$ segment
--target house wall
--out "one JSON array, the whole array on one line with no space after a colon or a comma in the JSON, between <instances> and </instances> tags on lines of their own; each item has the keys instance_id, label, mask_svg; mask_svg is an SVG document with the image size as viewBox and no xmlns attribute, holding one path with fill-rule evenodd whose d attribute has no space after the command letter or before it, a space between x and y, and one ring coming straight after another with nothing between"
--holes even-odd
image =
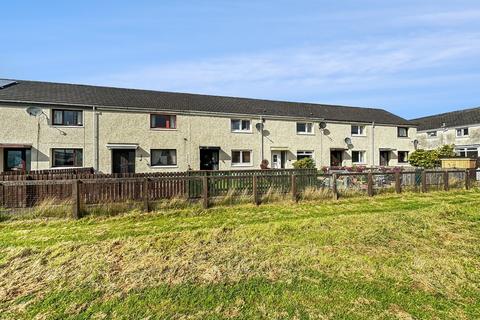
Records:
<instances>
[{"instance_id":1,"label":"house wall","mask_svg":"<svg viewBox=\"0 0 480 320\"><path fill-rule=\"evenodd\" d=\"M139 148L136 152L136 172L183 171L189 169L199 169L201 146L220 147L220 169L258 169L261 161L261 134L254 126L262 121L259 117L246 117L252 121L252 133L232 133L230 126L231 117L224 117L208 115L189 115L177 114L177 130L166 129L162 130L150 128L150 113L140 112L125 112L106 110L98 110L98 136L99 170L107 173L111 172L111 150L107 148L107 144L120 143L138 144ZM301 135L296 133L296 120L290 120L265 118L264 157L271 162L271 148L288 148L286 168L291 168L298 150L314 151L314 157L317 167L330 165L330 148L347 148L344 138L352 138L353 149L345 151L343 165L348 166L352 165L351 150L367 151L365 165L379 165L379 148L390 148L403 151L413 151L413 140L417 134L415 128L409 128L409 138L397 138L397 126L367 125L365 136L357 137L351 136L351 123L338 123L328 122L325 130L319 130L318 120L315 122L313 135ZM44 114L37 117L29 116L25 111L25 106L0 106L0 143L31 144L32 169L47 169L51 167L51 158L52 148L83 148L83 166L94 167L94 114L92 109L84 109L83 119L84 125L80 127L57 127L51 125L51 108L43 108ZM177 149L177 166L166 168L155 168L150 165L150 149ZM232 166L231 159L232 150L252 150L252 165L248 167L240 167ZM391 166L397 166L396 150L392 154ZM0 162L4 160L0 150Z\"/></svg>"},{"instance_id":2,"label":"house wall","mask_svg":"<svg viewBox=\"0 0 480 320\"><path fill-rule=\"evenodd\" d=\"M419 148L424 149L435 149L443 145L452 144L459 147L466 146L480 146L480 124L474 124L476 125L462 126L457 128L462 128L469 127L469 135L465 137L456 137L456 131L457 127L451 128L441 128L437 129L427 130L418 131L417 135L417 139L419 142ZM429 137L426 133L432 131L437 131L437 137Z\"/></svg>"}]
</instances>

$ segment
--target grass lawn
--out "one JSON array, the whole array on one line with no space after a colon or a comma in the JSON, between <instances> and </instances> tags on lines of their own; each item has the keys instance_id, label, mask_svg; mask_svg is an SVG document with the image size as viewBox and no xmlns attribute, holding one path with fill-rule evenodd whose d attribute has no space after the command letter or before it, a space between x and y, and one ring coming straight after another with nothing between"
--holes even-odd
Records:
<instances>
[{"instance_id":1,"label":"grass lawn","mask_svg":"<svg viewBox=\"0 0 480 320\"><path fill-rule=\"evenodd\" d=\"M114 217L88 217L78 221L55 219L6 220L0 223L0 318L13 319L348 319L480 319L480 191L454 191L424 194L385 195L372 198L343 199L337 202L305 202L297 204L286 202L259 206L245 205L207 209L191 208L145 214L134 212Z\"/></svg>"}]
</instances>

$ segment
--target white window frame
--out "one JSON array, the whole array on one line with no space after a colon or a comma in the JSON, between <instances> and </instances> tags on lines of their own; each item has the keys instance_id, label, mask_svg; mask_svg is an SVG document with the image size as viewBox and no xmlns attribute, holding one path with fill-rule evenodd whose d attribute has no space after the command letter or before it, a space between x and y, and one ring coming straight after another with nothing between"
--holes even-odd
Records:
<instances>
[{"instance_id":1,"label":"white window frame","mask_svg":"<svg viewBox=\"0 0 480 320\"><path fill-rule=\"evenodd\" d=\"M436 138L438 134L438 131L434 130L430 131L428 131L426 132L427 138Z\"/></svg>"},{"instance_id":2,"label":"white window frame","mask_svg":"<svg viewBox=\"0 0 480 320\"><path fill-rule=\"evenodd\" d=\"M351 136L354 137L362 137L366 136L366 126L364 125L351 125ZM359 132L360 133L354 133L352 132L354 127L357 127Z\"/></svg>"},{"instance_id":3,"label":"white window frame","mask_svg":"<svg viewBox=\"0 0 480 320\"><path fill-rule=\"evenodd\" d=\"M460 127L462 128L457 128L455 129L456 133L456 137L468 137L469 135L469 128L467 127ZM459 130L462 133L460 134L459 135ZM465 132L465 131L467 131L466 135Z\"/></svg>"},{"instance_id":4,"label":"white window frame","mask_svg":"<svg viewBox=\"0 0 480 320\"><path fill-rule=\"evenodd\" d=\"M248 149L234 149L232 150L231 151L231 155L232 159L231 161L231 165L235 167L249 167L253 166L253 151ZM235 152L240 152L240 161L242 161L238 163L234 163L233 160L233 153ZM249 152L250 154L250 162L243 162L243 153L245 152Z\"/></svg>"},{"instance_id":5,"label":"white window frame","mask_svg":"<svg viewBox=\"0 0 480 320\"><path fill-rule=\"evenodd\" d=\"M314 135L314 123L312 122L306 122L300 121L302 122L296 122L296 130L297 134L302 135ZM299 131L298 128L298 124L305 124L305 128L306 130L309 126L311 130L309 131Z\"/></svg>"},{"instance_id":6,"label":"white window frame","mask_svg":"<svg viewBox=\"0 0 480 320\"><path fill-rule=\"evenodd\" d=\"M53 168L57 169L64 168L83 168L84 166L84 150L83 148L69 147L62 147L58 148L51 148L50 155L51 153L51 162L50 167ZM75 165L75 163L72 166L66 165L59 166L55 165L55 151L57 151L58 150L72 150L75 152L81 151L81 165L79 166ZM77 160L74 158L74 162ZM75 153L74 157L77 155Z\"/></svg>"},{"instance_id":7,"label":"white window frame","mask_svg":"<svg viewBox=\"0 0 480 320\"><path fill-rule=\"evenodd\" d=\"M231 132L236 133L252 133L252 120L250 119L245 119L235 118L230 120L230 124ZM239 121L240 123L240 129L234 129L233 126L233 122L235 121ZM244 120L245 122L248 121L249 123L249 128L248 130L244 129L242 129Z\"/></svg>"},{"instance_id":8,"label":"white window frame","mask_svg":"<svg viewBox=\"0 0 480 320\"><path fill-rule=\"evenodd\" d=\"M459 156L461 156L460 153L464 153L465 155L466 158L469 151L476 151L478 155L480 155L480 151L479 148L475 147L458 147L460 148L455 148L455 153Z\"/></svg>"},{"instance_id":9,"label":"white window frame","mask_svg":"<svg viewBox=\"0 0 480 320\"><path fill-rule=\"evenodd\" d=\"M51 126L54 127L76 128L80 128L84 127L84 125L85 115L83 110L75 109L52 108L51 111ZM80 115L80 124L63 124L64 120L64 113L67 112L78 112ZM62 124L55 123L55 111L62 112Z\"/></svg>"},{"instance_id":10,"label":"white window frame","mask_svg":"<svg viewBox=\"0 0 480 320\"><path fill-rule=\"evenodd\" d=\"M400 150L398 151L397 152L397 163L401 164L405 164L409 163L409 160L410 152L405 150ZM406 161L402 162L399 161L399 153L401 152L406 152L407 156L406 154Z\"/></svg>"},{"instance_id":11,"label":"white window frame","mask_svg":"<svg viewBox=\"0 0 480 320\"><path fill-rule=\"evenodd\" d=\"M399 126L401 127L397 127L397 137L400 138L408 138L409 136L409 128L404 126ZM400 136L400 131L401 129L405 129L406 130L406 134L405 136L401 135Z\"/></svg>"},{"instance_id":12,"label":"white window frame","mask_svg":"<svg viewBox=\"0 0 480 320\"><path fill-rule=\"evenodd\" d=\"M151 149L150 152L150 163L152 168L177 168L178 166L178 154L177 149L169 148L160 149L156 148L158 149ZM166 150L174 150L175 152L175 164L169 164L165 165L157 164L154 165L152 162L153 154L155 151L164 151Z\"/></svg>"},{"instance_id":13,"label":"white window frame","mask_svg":"<svg viewBox=\"0 0 480 320\"><path fill-rule=\"evenodd\" d=\"M297 162L298 160L298 156L301 155L309 155L309 158L314 159L314 151L312 150L297 150L296 154Z\"/></svg>"},{"instance_id":14,"label":"white window frame","mask_svg":"<svg viewBox=\"0 0 480 320\"><path fill-rule=\"evenodd\" d=\"M352 164L363 165L361 164L366 164L366 151L364 150L353 150L352 153ZM359 160L361 161L355 162L353 160L353 152L358 152L359 154Z\"/></svg>"}]
</instances>

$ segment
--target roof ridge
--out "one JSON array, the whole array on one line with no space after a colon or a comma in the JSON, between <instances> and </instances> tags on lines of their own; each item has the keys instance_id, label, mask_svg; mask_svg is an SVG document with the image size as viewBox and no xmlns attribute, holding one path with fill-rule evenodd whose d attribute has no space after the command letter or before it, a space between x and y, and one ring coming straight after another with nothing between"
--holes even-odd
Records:
<instances>
[{"instance_id":1,"label":"roof ridge","mask_svg":"<svg viewBox=\"0 0 480 320\"><path fill-rule=\"evenodd\" d=\"M472 107L470 108L469 108L457 110L441 113L433 115L426 116L417 118L409 119L411 121L423 120L424 119L433 118L442 116L447 115L458 113L466 112L467 111L471 111L475 110L480 109L480 107Z\"/></svg>"}]
</instances>

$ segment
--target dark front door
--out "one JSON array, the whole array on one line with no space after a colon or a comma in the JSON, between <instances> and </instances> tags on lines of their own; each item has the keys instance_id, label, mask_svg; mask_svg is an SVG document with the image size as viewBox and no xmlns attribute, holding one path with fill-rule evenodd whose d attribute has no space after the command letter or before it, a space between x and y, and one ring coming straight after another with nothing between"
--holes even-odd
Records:
<instances>
[{"instance_id":1,"label":"dark front door","mask_svg":"<svg viewBox=\"0 0 480 320\"><path fill-rule=\"evenodd\" d=\"M341 150L331 150L330 159L330 166L337 167L342 166L342 157L343 151Z\"/></svg>"},{"instance_id":2,"label":"dark front door","mask_svg":"<svg viewBox=\"0 0 480 320\"><path fill-rule=\"evenodd\" d=\"M31 153L30 149L24 148L8 148L4 150L4 171L30 171Z\"/></svg>"},{"instance_id":3,"label":"dark front door","mask_svg":"<svg viewBox=\"0 0 480 320\"><path fill-rule=\"evenodd\" d=\"M380 151L380 166L387 166L389 165L390 157L390 151Z\"/></svg>"},{"instance_id":4,"label":"dark front door","mask_svg":"<svg viewBox=\"0 0 480 320\"><path fill-rule=\"evenodd\" d=\"M135 150L131 149L113 149L112 152L112 173L124 174L129 173L135 173Z\"/></svg>"},{"instance_id":5,"label":"dark front door","mask_svg":"<svg viewBox=\"0 0 480 320\"><path fill-rule=\"evenodd\" d=\"M219 149L215 149L201 148L200 151L200 170L219 170Z\"/></svg>"}]
</instances>

